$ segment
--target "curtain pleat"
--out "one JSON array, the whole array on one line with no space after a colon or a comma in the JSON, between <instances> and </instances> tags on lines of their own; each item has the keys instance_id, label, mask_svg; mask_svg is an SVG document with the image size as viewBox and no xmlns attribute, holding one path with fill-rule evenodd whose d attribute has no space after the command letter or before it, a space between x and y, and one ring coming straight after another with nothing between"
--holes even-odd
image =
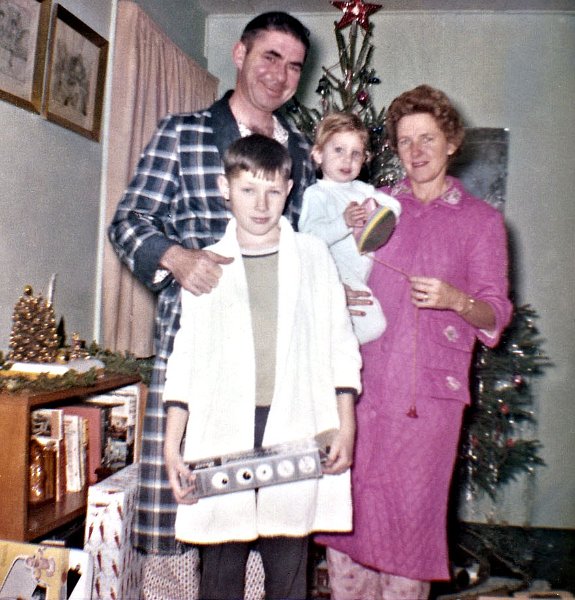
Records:
<instances>
[{"instance_id":1,"label":"curtain pleat","mask_svg":"<svg viewBox=\"0 0 575 600\"><path fill-rule=\"evenodd\" d=\"M106 176L106 224L111 221L118 201L133 175L134 169L144 147L151 137L160 119L169 113L188 112L210 105L216 97L218 80L202 68L177 47L137 4L128 0L119 0L118 7L112 79L109 137L109 155ZM156 298L118 260L110 244L106 239L104 254L103 293L102 319L103 323L103 343L105 348L116 351L129 351L139 357L153 355L153 324Z\"/></svg>"}]
</instances>

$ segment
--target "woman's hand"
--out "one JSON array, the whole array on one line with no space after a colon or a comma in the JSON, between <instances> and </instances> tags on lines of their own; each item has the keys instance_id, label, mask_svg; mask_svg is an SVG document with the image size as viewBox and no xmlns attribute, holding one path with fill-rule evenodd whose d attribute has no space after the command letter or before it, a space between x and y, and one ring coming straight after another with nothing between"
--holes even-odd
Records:
<instances>
[{"instance_id":1,"label":"woman's hand","mask_svg":"<svg viewBox=\"0 0 575 600\"><path fill-rule=\"evenodd\" d=\"M359 309L350 308L356 306L363 306L372 305L373 303L370 292L363 290L354 290L344 283L344 287L346 295L347 305L351 316L365 316L365 312Z\"/></svg>"},{"instance_id":2,"label":"woman's hand","mask_svg":"<svg viewBox=\"0 0 575 600\"><path fill-rule=\"evenodd\" d=\"M453 310L457 312L464 310L468 295L451 285L437 278L414 276L410 278L412 303L419 308L446 310Z\"/></svg>"},{"instance_id":3,"label":"woman's hand","mask_svg":"<svg viewBox=\"0 0 575 600\"><path fill-rule=\"evenodd\" d=\"M487 302L473 298L461 290L436 278L414 276L410 278L411 286L411 300L416 307L424 309L452 310L468 323L477 328L488 331L494 330L496 323L496 317L492 306Z\"/></svg>"}]
</instances>

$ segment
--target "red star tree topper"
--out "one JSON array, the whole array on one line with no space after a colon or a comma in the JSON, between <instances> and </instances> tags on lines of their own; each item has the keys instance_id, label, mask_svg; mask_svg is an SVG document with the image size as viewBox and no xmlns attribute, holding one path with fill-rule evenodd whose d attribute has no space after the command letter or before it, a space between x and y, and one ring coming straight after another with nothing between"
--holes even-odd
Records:
<instances>
[{"instance_id":1,"label":"red star tree topper","mask_svg":"<svg viewBox=\"0 0 575 600\"><path fill-rule=\"evenodd\" d=\"M334 1L330 3L337 8L343 11L343 15L339 22L335 25L338 29L342 29L356 21L364 30L368 31L369 27L369 16L382 8L383 5L371 3L364 3L363 0Z\"/></svg>"}]
</instances>

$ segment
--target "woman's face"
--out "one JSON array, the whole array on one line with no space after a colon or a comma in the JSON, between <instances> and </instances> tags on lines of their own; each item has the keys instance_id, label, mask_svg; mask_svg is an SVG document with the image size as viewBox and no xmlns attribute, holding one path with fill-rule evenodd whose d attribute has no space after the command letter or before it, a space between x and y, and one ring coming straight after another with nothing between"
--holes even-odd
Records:
<instances>
[{"instance_id":1,"label":"woman's face","mask_svg":"<svg viewBox=\"0 0 575 600\"><path fill-rule=\"evenodd\" d=\"M433 116L428 113L418 113L402 117L397 124L397 148L399 157L408 177L413 184L419 186L442 186L445 179L449 156L453 154L456 149L455 145L449 142Z\"/></svg>"}]
</instances>

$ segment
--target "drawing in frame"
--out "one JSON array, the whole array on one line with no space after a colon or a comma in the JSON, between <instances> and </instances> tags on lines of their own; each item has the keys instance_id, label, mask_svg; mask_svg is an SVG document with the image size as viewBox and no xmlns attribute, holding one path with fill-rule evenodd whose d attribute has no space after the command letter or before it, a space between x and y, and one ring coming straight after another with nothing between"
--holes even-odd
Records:
<instances>
[{"instance_id":1,"label":"drawing in frame","mask_svg":"<svg viewBox=\"0 0 575 600\"><path fill-rule=\"evenodd\" d=\"M44 103L44 114L47 119L95 141L99 141L101 125L107 60L108 42L62 6L58 4L52 18L48 72Z\"/></svg>"},{"instance_id":2,"label":"drawing in frame","mask_svg":"<svg viewBox=\"0 0 575 600\"><path fill-rule=\"evenodd\" d=\"M42 93L50 18L51 0L0 0L0 99L10 102L20 107L37 113L41 112Z\"/></svg>"}]
</instances>

